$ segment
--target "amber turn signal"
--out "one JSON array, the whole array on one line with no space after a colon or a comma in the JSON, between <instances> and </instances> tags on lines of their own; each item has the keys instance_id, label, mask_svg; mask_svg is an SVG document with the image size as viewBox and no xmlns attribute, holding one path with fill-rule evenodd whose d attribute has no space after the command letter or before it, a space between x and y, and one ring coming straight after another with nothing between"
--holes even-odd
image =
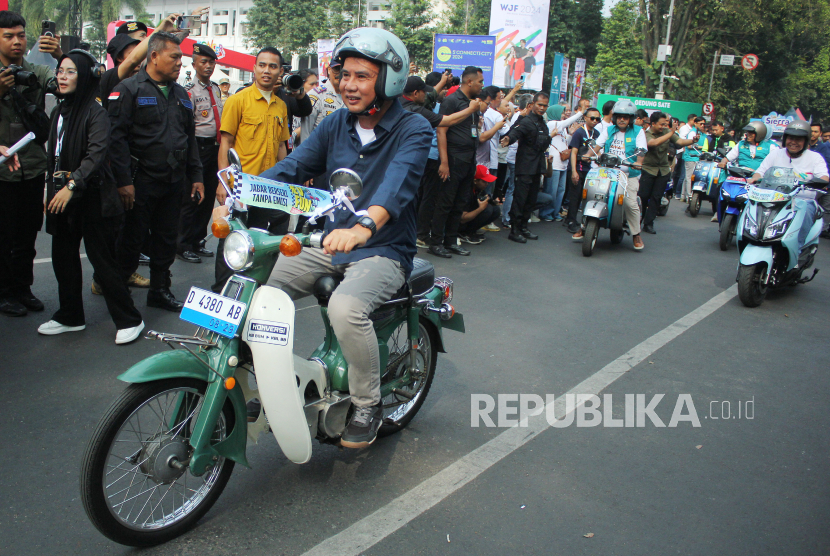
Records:
<instances>
[{"instance_id":1,"label":"amber turn signal","mask_svg":"<svg viewBox=\"0 0 830 556\"><path fill-rule=\"evenodd\" d=\"M624 199L624 194L623 196L622 194L618 196L618 205L623 205Z\"/></svg>"},{"instance_id":2,"label":"amber turn signal","mask_svg":"<svg viewBox=\"0 0 830 556\"><path fill-rule=\"evenodd\" d=\"M211 229L212 233L216 238L223 239L227 237L231 231L229 223L225 218L221 218L214 221L211 225Z\"/></svg>"},{"instance_id":3,"label":"amber turn signal","mask_svg":"<svg viewBox=\"0 0 830 556\"><path fill-rule=\"evenodd\" d=\"M228 390L232 390L235 386L236 385L236 381L234 377L230 377L224 380L224 387Z\"/></svg>"},{"instance_id":4,"label":"amber turn signal","mask_svg":"<svg viewBox=\"0 0 830 556\"><path fill-rule=\"evenodd\" d=\"M585 199L587 198L587 188L586 188L582 190L582 198Z\"/></svg>"},{"instance_id":5,"label":"amber turn signal","mask_svg":"<svg viewBox=\"0 0 830 556\"><path fill-rule=\"evenodd\" d=\"M302 250L302 246L299 240L293 234L286 234L281 240L279 248L281 254L288 257L292 257L298 255Z\"/></svg>"}]
</instances>

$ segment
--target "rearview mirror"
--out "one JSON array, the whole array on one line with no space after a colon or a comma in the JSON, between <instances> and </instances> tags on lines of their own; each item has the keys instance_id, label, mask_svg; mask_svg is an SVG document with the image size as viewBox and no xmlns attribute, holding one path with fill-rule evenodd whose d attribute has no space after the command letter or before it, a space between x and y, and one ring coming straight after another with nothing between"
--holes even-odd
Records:
<instances>
[{"instance_id":1,"label":"rearview mirror","mask_svg":"<svg viewBox=\"0 0 830 556\"><path fill-rule=\"evenodd\" d=\"M352 170L347 168L341 168L332 173L329 180L329 185L330 189L333 193L339 190L343 191L344 195L351 201L355 200L362 194L363 184L362 180L358 174Z\"/></svg>"},{"instance_id":2,"label":"rearview mirror","mask_svg":"<svg viewBox=\"0 0 830 556\"><path fill-rule=\"evenodd\" d=\"M232 148L228 151L228 161L231 166L237 168L241 171L242 169L241 160L237 152Z\"/></svg>"},{"instance_id":3,"label":"rearview mirror","mask_svg":"<svg viewBox=\"0 0 830 556\"><path fill-rule=\"evenodd\" d=\"M639 148L635 150L635 155L640 156L647 154L648 150L643 148Z\"/></svg>"},{"instance_id":4,"label":"rearview mirror","mask_svg":"<svg viewBox=\"0 0 830 556\"><path fill-rule=\"evenodd\" d=\"M593 139L588 139L585 144L589 147L591 147L592 148L597 146L597 144L595 140Z\"/></svg>"}]
</instances>

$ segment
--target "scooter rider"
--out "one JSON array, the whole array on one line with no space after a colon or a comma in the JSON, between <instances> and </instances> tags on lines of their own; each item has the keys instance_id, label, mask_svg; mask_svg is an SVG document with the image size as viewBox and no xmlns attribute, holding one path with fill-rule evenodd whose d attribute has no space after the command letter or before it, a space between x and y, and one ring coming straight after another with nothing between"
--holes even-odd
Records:
<instances>
[{"instance_id":1,"label":"scooter rider","mask_svg":"<svg viewBox=\"0 0 830 556\"><path fill-rule=\"evenodd\" d=\"M630 162L634 157L635 151L640 148L647 151L647 143L643 129L633 124L637 110L632 101L627 99L621 99L614 104L611 120L611 125L605 127L601 132L597 141L598 153L607 152ZM627 179L626 193L624 201L624 211L635 250L643 250L644 244L640 236L640 210L637 201L639 182L640 170L644 155L638 155L634 164L621 166L620 171ZM582 239L583 231L579 230L572 239Z\"/></svg>"},{"instance_id":2,"label":"scooter rider","mask_svg":"<svg viewBox=\"0 0 830 556\"><path fill-rule=\"evenodd\" d=\"M774 143L766 138L768 131L766 125L759 121L754 121L745 126L742 130L745 134L745 138L732 148L718 164L719 168L725 168L728 163L737 161L738 166L757 170L763 161L773 150L779 149Z\"/></svg>"},{"instance_id":3,"label":"scooter rider","mask_svg":"<svg viewBox=\"0 0 830 556\"><path fill-rule=\"evenodd\" d=\"M373 28L358 28L348 32L337 41L331 57L341 63L340 91L347 110L339 110L322 120L305 141L286 158L262 174L264 178L292 183L302 183L322 175L321 183L326 183L333 170L345 167L353 169L363 179L363 193L354 203L355 212L367 211L367 215L359 216L348 210L336 210L334 222L326 220L327 235L321 249L306 248L296 257L279 257L267 284L282 289L294 299L310 295L317 277L341 272L346 275L331 297L328 306L328 315L349 366L349 383L354 412L341 440L343 447L358 448L367 446L375 440L382 418L378 342L369 315L400 288L413 268L413 258L416 252L416 210L414 201L427 159L433 132L427 120L418 114L404 110L397 97L403 93L409 70L409 56L401 40L389 31Z\"/></svg>"},{"instance_id":4,"label":"scooter rider","mask_svg":"<svg viewBox=\"0 0 830 556\"><path fill-rule=\"evenodd\" d=\"M767 170L774 167L792 168L797 174L807 174L825 183L823 184L813 183L809 187L826 190L827 183L830 178L827 166L821 155L808 149L811 131L809 122L801 120L794 120L786 128L782 138L784 148L776 150L765 158L748 182L755 183L762 179ZM828 227L828 211L830 211L830 195L825 194L817 194L815 203L802 200L797 200L806 212L798 237L799 245L799 251L803 246L810 229L814 223L817 210L816 203L820 205L824 210L822 231L826 231Z\"/></svg>"}]
</instances>

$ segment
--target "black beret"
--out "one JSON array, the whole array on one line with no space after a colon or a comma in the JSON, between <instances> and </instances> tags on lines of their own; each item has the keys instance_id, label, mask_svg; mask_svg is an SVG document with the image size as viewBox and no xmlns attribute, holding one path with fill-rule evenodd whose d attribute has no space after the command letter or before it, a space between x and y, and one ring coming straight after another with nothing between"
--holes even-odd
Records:
<instances>
[{"instance_id":1,"label":"black beret","mask_svg":"<svg viewBox=\"0 0 830 556\"><path fill-rule=\"evenodd\" d=\"M211 47L206 44L200 43L195 43L193 46L193 55L200 55L208 57L216 61L217 57L215 51Z\"/></svg>"}]
</instances>

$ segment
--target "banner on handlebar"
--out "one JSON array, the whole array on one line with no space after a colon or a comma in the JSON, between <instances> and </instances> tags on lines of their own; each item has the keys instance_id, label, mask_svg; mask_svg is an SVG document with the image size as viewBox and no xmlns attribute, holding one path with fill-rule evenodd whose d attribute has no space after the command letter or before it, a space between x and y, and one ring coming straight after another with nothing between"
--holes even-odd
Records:
<instances>
[{"instance_id":1,"label":"banner on handlebar","mask_svg":"<svg viewBox=\"0 0 830 556\"><path fill-rule=\"evenodd\" d=\"M227 185L229 174L233 176L233 199L245 205L278 210L291 214L310 216L316 212L322 207L326 207L332 204L334 197L331 193L316 189L266 179L259 176L242 173L236 174L231 174L229 169L219 171L220 180Z\"/></svg>"}]
</instances>

